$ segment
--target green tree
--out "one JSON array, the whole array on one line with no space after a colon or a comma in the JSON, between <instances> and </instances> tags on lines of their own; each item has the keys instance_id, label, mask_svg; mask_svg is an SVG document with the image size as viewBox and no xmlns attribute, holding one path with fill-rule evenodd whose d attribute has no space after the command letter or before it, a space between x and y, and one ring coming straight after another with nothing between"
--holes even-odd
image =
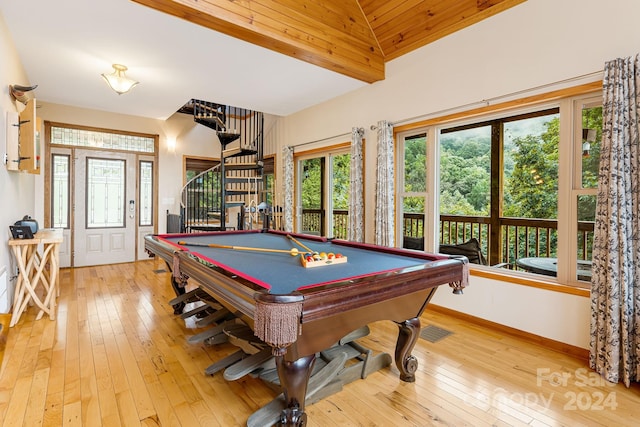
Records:
<instances>
[{"instance_id":1,"label":"green tree","mask_svg":"<svg viewBox=\"0 0 640 427\"><path fill-rule=\"evenodd\" d=\"M322 167L323 163L322 158L314 158L303 161L302 192L301 190L302 205L303 209L320 209L322 196L321 188L322 180Z\"/></svg>"},{"instance_id":2,"label":"green tree","mask_svg":"<svg viewBox=\"0 0 640 427\"><path fill-rule=\"evenodd\" d=\"M422 192L426 191L426 137L422 135L418 137L406 140L404 148L404 191L409 192Z\"/></svg>"},{"instance_id":3,"label":"green tree","mask_svg":"<svg viewBox=\"0 0 640 427\"><path fill-rule=\"evenodd\" d=\"M440 184L441 191L440 206L440 213L445 214L480 216L488 216L490 199L490 140L486 131L471 135L468 131L454 132L442 136L441 141Z\"/></svg>"},{"instance_id":4,"label":"green tree","mask_svg":"<svg viewBox=\"0 0 640 427\"><path fill-rule=\"evenodd\" d=\"M350 180L350 154L346 153L347 154L338 155L333 157L333 168L332 172L333 174L332 178L333 184L333 210L346 210L349 208Z\"/></svg>"},{"instance_id":5,"label":"green tree","mask_svg":"<svg viewBox=\"0 0 640 427\"><path fill-rule=\"evenodd\" d=\"M504 193L508 195L510 204L503 207L504 216L514 217L537 218L545 219L550 218L557 218L558 170L559 117L546 122L546 131L539 135L528 135L514 139L515 149L513 156L515 164L511 176L506 180Z\"/></svg>"}]
</instances>

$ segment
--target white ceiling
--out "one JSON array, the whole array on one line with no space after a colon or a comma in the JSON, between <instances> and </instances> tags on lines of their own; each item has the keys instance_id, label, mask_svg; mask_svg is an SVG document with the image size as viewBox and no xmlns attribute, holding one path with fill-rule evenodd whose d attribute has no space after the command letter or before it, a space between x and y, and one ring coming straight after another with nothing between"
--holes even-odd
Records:
<instances>
[{"instance_id":1,"label":"white ceiling","mask_svg":"<svg viewBox=\"0 0 640 427\"><path fill-rule=\"evenodd\" d=\"M40 101L165 120L192 98L261 111L277 115L287 115L361 87L367 84L196 25L127 0L0 0L0 11L9 29L28 79L13 84L38 85L33 96ZM121 63L129 68L127 75L141 83L130 92L119 96L107 86L100 74L112 72L112 63Z\"/></svg>"}]
</instances>

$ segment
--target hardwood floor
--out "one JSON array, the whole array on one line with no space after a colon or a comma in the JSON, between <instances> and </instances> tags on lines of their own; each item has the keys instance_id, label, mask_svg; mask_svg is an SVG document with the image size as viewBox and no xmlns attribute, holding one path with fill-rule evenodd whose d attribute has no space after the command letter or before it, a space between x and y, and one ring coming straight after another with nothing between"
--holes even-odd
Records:
<instances>
[{"instance_id":1,"label":"hardwood floor","mask_svg":"<svg viewBox=\"0 0 640 427\"><path fill-rule=\"evenodd\" d=\"M187 338L201 330L173 313L167 302L173 296L164 264L155 260L129 264L62 270L57 321L35 320L35 309L30 307L17 325L9 331L0 378L0 418L5 426L244 426L249 415L273 399L276 394L259 380L248 376L234 382L225 382L221 373L206 377L203 369L236 349L228 343L215 346L187 343ZM546 349L542 346L427 309L422 320L423 326L434 325L453 333L434 343L420 338L413 353L419 361L416 383L401 383L395 365L347 385L342 391L307 407L309 426L595 426L639 426L640 384L629 387L607 384L587 368L585 361ZM371 324L371 334L358 342L374 350L393 353L397 328L391 321Z\"/></svg>"}]
</instances>

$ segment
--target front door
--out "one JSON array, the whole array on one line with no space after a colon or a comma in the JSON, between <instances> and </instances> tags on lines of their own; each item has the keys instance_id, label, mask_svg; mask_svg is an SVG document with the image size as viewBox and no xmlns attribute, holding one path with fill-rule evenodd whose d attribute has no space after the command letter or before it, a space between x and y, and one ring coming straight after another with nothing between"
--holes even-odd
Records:
<instances>
[{"instance_id":1,"label":"front door","mask_svg":"<svg viewBox=\"0 0 640 427\"><path fill-rule=\"evenodd\" d=\"M77 149L74 164L74 189L73 266L78 267L135 261L136 247L136 218L137 214L136 179L136 154Z\"/></svg>"},{"instance_id":2,"label":"front door","mask_svg":"<svg viewBox=\"0 0 640 427\"><path fill-rule=\"evenodd\" d=\"M158 135L141 134L45 122L45 148L47 152L45 168L45 223L52 227L63 229L64 241L60 248L60 267L77 267L137 261L150 258L144 248L144 235L156 232L158 215L157 208L157 159Z\"/></svg>"}]
</instances>

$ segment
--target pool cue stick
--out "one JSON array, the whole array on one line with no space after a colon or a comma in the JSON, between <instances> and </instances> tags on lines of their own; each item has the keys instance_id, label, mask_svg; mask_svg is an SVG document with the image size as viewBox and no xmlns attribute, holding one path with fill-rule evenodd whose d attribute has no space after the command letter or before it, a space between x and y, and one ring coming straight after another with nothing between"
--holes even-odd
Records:
<instances>
[{"instance_id":1,"label":"pool cue stick","mask_svg":"<svg viewBox=\"0 0 640 427\"><path fill-rule=\"evenodd\" d=\"M311 253L315 252L300 242L292 236L288 234L287 233L287 238L288 238L300 246L307 251Z\"/></svg>"},{"instance_id":2,"label":"pool cue stick","mask_svg":"<svg viewBox=\"0 0 640 427\"><path fill-rule=\"evenodd\" d=\"M295 251L297 254L297 249L294 248L290 250L273 249L265 248L248 247L227 245L211 244L193 242L179 241L177 243L184 246L195 246L215 248L224 249L241 250L250 251L271 252L293 254Z\"/></svg>"}]
</instances>

